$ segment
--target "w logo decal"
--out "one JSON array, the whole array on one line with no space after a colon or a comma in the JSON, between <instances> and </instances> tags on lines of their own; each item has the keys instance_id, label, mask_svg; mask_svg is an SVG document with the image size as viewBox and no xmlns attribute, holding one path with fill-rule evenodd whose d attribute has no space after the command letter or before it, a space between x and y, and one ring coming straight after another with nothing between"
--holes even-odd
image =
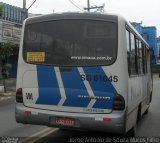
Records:
<instances>
[{"instance_id":1,"label":"w logo decal","mask_svg":"<svg viewBox=\"0 0 160 143\"><path fill-rule=\"evenodd\" d=\"M33 100L33 96L32 93L26 93L26 99L29 100Z\"/></svg>"}]
</instances>

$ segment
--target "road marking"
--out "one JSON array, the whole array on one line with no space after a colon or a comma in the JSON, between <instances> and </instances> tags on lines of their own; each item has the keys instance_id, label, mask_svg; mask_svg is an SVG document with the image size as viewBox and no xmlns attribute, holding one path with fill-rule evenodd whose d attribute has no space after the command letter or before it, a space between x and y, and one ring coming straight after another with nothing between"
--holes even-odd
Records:
<instances>
[{"instance_id":1,"label":"road marking","mask_svg":"<svg viewBox=\"0 0 160 143\"><path fill-rule=\"evenodd\" d=\"M41 138L46 136L60 129L56 128L45 128L47 129L43 129L43 130L36 133L31 136L26 138L26 139L20 141L17 143L32 143L37 141L41 139Z\"/></svg>"}]
</instances>

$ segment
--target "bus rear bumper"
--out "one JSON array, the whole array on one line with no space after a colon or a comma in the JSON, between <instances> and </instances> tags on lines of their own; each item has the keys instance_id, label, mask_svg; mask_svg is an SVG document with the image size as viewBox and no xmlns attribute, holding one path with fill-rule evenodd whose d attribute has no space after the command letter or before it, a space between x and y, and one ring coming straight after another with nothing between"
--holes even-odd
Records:
<instances>
[{"instance_id":1,"label":"bus rear bumper","mask_svg":"<svg viewBox=\"0 0 160 143\"><path fill-rule=\"evenodd\" d=\"M39 109L31 108L25 106L21 103L16 103L15 110L15 116L16 120L18 123L40 125L44 125L52 127L62 128L64 129L83 130L103 131L111 133L125 134L125 128L126 122L125 124L126 116L126 111L113 111L112 113L108 114L100 114L72 113L65 112L51 111ZM55 121L55 120L57 117L64 118L70 118L75 120L75 125L73 126L67 126L57 125Z\"/></svg>"}]
</instances>

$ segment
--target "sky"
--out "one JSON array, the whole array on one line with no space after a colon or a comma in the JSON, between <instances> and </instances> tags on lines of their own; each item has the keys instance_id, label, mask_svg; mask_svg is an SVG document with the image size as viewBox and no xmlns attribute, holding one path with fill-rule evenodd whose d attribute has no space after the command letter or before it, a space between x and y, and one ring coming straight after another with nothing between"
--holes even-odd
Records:
<instances>
[{"instance_id":1,"label":"sky","mask_svg":"<svg viewBox=\"0 0 160 143\"><path fill-rule=\"evenodd\" d=\"M90 0L90 5L93 6L100 6L104 4L105 4L105 13L109 13L118 14L124 16L128 21L133 22L137 22L140 23L141 21L143 26L156 26L157 30L157 35L160 36L160 0ZM84 11L84 7L87 7L87 0L37 0L34 4L29 10L30 13L41 14L55 13L64 12L82 12ZM2 2L20 7L23 7L23 0L0 0ZM26 0L27 2L27 8L31 5L34 0ZM70 2L72 2L77 6L75 6Z\"/></svg>"}]
</instances>

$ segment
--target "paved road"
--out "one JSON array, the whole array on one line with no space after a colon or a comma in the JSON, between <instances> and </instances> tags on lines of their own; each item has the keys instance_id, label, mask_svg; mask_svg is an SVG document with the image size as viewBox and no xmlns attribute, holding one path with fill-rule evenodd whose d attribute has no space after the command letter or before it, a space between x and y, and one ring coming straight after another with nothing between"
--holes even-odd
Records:
<instances>
[{"instance_id":1,"label":"paved road","mask_svg":"<svg viewBox=\"0 0 160 143\"><path fill-rule=\"evenodd\" d=\"M142 137L140 136L153 137L160 137L160 79L156 78L158 79L154 80L153 91L153 97L149 111L148 115L144 115L138 126L138 129L137 136Z\"/></svg>"},{"instance_id":2,"label":"paved road","mask_svg":"<svg viewBox=\"0 0 160 143\"><path fill-rule=\"evenodd\" d=\"M12 99L1 101L0 102L0 137L27 137L32 135L32 134L37 132L45 128L47 128L42 126L25 125L16 123L15 119L14 108L15 104L14 103L15 99L14 98L10 98Z\"/></svg>"},{"instance_id":3,"label":"paved road","mask_svg":"<svg viewBox=\"0 0 160 143\"><path fill-rule=\"evenodd\" d=\"M88 132L68 131L64 131L53 128L49 128L41 126L26 125L18 124L16 122L14 116L14 99L9 99L9 100L1 102L0 103L0 136L19 137L39 136L43 137L47 135L52 138L47 138L47 143L51 142L80 142L85 140L83 139L103 139L107 139L107 137L112 137L116 135L106 133L94 132ZM139 121L137 132L137 137L160 137L160 123L159 125L160 117L160 91L159 93L160 87L160 79L157 78L154 82L153 98L148 115L144 115L140 122ZM46 138L39 140L39 142L44 142L45 139L46 141ZM75 141L75 139L78 139L78 141ZM43 131L45 131L45 135L44 133Z\"/></svg>"}]
</instances>

